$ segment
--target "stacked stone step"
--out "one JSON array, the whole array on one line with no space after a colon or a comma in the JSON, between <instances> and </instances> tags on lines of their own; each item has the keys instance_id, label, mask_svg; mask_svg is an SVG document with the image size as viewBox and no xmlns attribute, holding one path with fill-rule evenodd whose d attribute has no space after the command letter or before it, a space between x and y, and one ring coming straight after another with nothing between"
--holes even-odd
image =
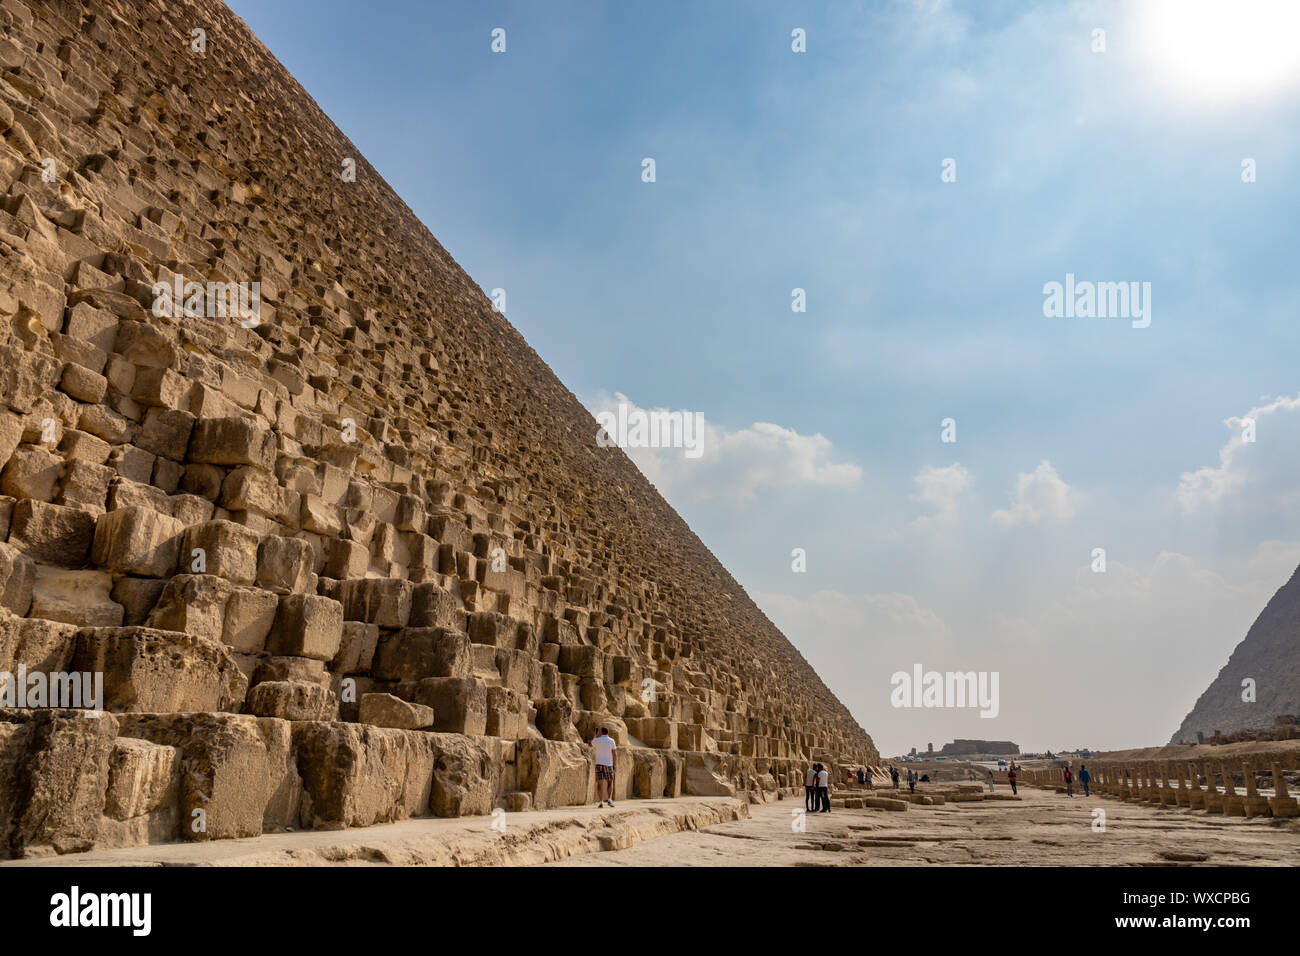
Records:
<instances>
[{"instance_id":1,"label":"stacked stone step","mask_svg":"<svg viewBox=\"0 0 1300 956\"><path fill-rule=\"evenodd\" d=\"M0 2L0 625L0 672L103 674L105 718L32 706L0 709L0 749L13 773L0 792L11 853L163 839L244 836L279 827L361 825L418 813L456 814L580 802L592 797L588 739L606 725L627 749L616 796L764 792L798 783L813 753L854 765L878 761L872 741L622 453L596 447L594 422L423 227L242 24L219 2ZM260 283L256 315L230 301L186 315L187 283ZM159 309L159 291L181 284L181 300ZM338 175L343 159L356 161L355 182Z\"/></svg>"}]
</instances>

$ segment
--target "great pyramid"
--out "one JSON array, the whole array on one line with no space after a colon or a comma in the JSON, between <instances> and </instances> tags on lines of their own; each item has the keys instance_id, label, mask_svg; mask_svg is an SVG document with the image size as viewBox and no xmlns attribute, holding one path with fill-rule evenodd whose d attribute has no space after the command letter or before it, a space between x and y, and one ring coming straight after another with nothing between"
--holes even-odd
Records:
<instances>
[{"instance_id":1,"label":"great pyramid","mask_svg":"<svg viewBox=\"0 0 1300 956\"><path fill-rule=\"evenodd\" d=\"M1300 657L1296 654L1300 643L1300 571L1299 567L1270 600L1232 653L1228 661L1198 700L1171 739L1171 743L1194 742L1198 732L1208 739L1217 732L1228 734L1238 731L1269 728L1279 716L1300 714ZM1253 700L1242 681L1253 681Z\"/></svg>"},{"instance_id":2,"label":"great pyramid","mask_svg":"<svg viewBox=\"0 0 1300 956\"><path fill-rule=\"evenodd\" d=\"M254 835L282 828L361 826L418 815L454 816L583 803L594 793L589 738L607 724L623 749L617 798L732 793L759 801L798 783L811 757L842 767L879 761L870 737L619 448L599 447L596 422L248 28L215 0L0 1L0 672L8 673L0 713L0 856Z\"/></svg>"}]
</instances>

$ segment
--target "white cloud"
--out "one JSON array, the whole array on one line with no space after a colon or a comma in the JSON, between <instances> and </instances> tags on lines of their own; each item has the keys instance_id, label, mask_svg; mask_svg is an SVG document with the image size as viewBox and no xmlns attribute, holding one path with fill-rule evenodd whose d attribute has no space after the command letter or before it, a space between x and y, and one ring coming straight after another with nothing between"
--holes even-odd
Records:
<instances>
[{"instance_id":1,"label":"white cloud","mask_svg":"<svg viewBox=\"0 0 1300 956\"><path fill-rule=\"evenodd\" d=\"M1218 467L1205 466L1193 472L1183 473L1177 490L1177 499L1185 514L1229 503L1249 487L1256 502L1271 507L1281 504L1291 505L1296 502L1295 478L1297 462L1296 445L1300 438L1300 415L1292 414L1300 410L1300 394L1294 398L1279 397L1270 403L1252 409L1242 416L1225 419L1224 424L1235 433L1220 450ZM1255 422L1255 441L1247 442L1244 437L1247 420Z\"/></svg>"},{"instance_id":2,"label":"white cloud","mask_svg":"<svg viewBox=\"0 0 1300 956\"><path fill-rule=\"evenodd\" d=\"M921 529L954 523L958 516L958 497L972 486L973 477L965 467L958 463L943 467L925 467L912 479L920 489L914 498L932 507L932 514L919 516L912 522L913 526Z\"/></svg>"},{"instance_id":3,"label":"white cloud","mask_svg":"<svg viewBox=\"0 0 1300 956\"><path fill-rule=\"evenodd\" d=\"M1061 479L1049 461L1043 459L1033 473L1020 473L1017 478L1016 490L1013 502L1009 509L994 511L990 517L995 524L1010 526L1025 524L1037 524L1046 520L1062 520L1072 517L1075 510L1070 486Z\"/></svg>"},{"instance_id":4,"label":"white cloud","mask_svg":"<svg viewBox=\"0 0 1300 956\"><path fill-rule=\"evenodd\" d=\"M856 485L863 474L859 465L832 462L833 444L821 434L805 435L773 423L759 422L734 432L704 421L702 455L691 460L678 448L625 448L629 457L665 497L706 499L722 498L751 502L760 489L791 486L846 487ZM619 403L627 403L630 411L639 408L621 393L600 392L587 407L594 413L617 410ZM593 442L597 427L592 424Z\"/></svg>"}]
</instances>

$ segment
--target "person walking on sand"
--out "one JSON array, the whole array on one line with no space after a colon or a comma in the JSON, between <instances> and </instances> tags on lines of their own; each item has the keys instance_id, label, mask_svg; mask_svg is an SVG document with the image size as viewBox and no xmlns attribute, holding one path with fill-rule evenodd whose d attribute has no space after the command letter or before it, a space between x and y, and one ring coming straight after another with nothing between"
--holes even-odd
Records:
<instances>
[{"instance_id":1,"label":"person walking on sand","mask_svg":"<svg viewBox=\"0 0 1300 956\"><path fill-rule=\"evenodd\" d=\"M816 812L817 808L816 803L817 795L816 791L817 783L817 765L813 764L807 769L805 777L805 808L806 812Z\"/></svg>"},{"instance_id":2,"label":"person walking on sand","mask_svg":"<svg viewBox=\"0 0 1300 956\"><path fill-rule=\"evenodd\" d=\"M897 768L891 765L890 770L890 774L893 789L899 789L899 773Z\"/></svg>"},{"instance_id":3,"label":"person walking on sand","mask_svg":"<svg viewBox=\"0 0 1300 956\"><path fill-rule=\"evenodd\" d=\"M1085 765L1081 764L1080 770L1078 776L1079 781L1082 786L1085 797L1090 797L1090 783L1091 775Z\"/></svg>"},{"instance_id":4,"label":"person walking on sand","mask_svg":"<svg viewBox=\"0 0 1300 956\"><path fill-rule=\"evenodd\" d=\"M860 786L864 785L865 781L865 776L863 768L859 767L857 771L857 781Z\"/></svg>"},{"instance_id":5,"label":"person walking on sand","mask_svg":"<svg viewBox=\"0 0 1300 956\"><path fill-rule=\"evenodd\" d=\"M1066 787L1068 797L1073 797L1073 775L1067 764L1067 766L1063 770L1063 776Z\"/></svg>"},{"instance_id":6,"label":"person walking on sand","mask_svg":"<svg viewBox=\"0 0 1300 956\"><path fill-rule=\"evenodd\" d=\"M595 757L596 789L598 800L597 807L607 804L613 808L612 797L616 758L616 742L609 736L607 727L601 727L599 735L592 742ZM606 796L602 798L602 784Z\"/></svg>"},{"instance_id":7,"label":"person walking on sand","mask_svg":"<svg viewBox=\"0 0 1300 956\"><path fill-rule=\"evenodd\" d=\"M991 793L995 792L995 781L993 773L990 768L987 773L987 781L989 792Z\"/></svg>"},{"instance_id":8,"label":"person walking on sand","mask_svg":"<svg viewBox=\"0 0 1300 956\"><path fill-rule=\"evenodd\" d=\"M831 813L829 793L829 773L824 765L818 764L818 787L820 808L819 812L826 813Z\"/></svg>"},{"instance_id":9,"label":"person walking on sand","mask_svg":"<svg viewBox=\"0 0 1300 956\"><path fill-rule=\"evenodd\" d=\"M915 789L918 779L916 771L913 769L907 773L907 782L909 787L909 791L913 794L915 793Z\"/></svg>"},{"instance_id":10,"label":"person walking on sand","mask_svg":"<svg viewBox=\"0 0 1300 956\"><path fill-rule=\"evenodd\" d=\"M1017 772L1014 766L1008 771L1008 779L1013 795L1017 795Z\"/></svg>"}]
</instances>

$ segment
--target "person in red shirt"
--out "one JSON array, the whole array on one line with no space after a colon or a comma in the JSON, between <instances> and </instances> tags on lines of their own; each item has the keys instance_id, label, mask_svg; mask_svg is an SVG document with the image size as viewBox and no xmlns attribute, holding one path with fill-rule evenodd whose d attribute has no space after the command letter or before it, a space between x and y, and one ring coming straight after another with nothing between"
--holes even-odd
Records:
<instances>
[{"instance_id":1,"label":"person in red shirt","mask_svg":"<svg viewBox=\"0 0 1300 956\"><path fill-rule=\"evenodd\" d=\"M1072 797L1073 793L1073 774L1067 765L1063 770L1063 776L1066 786L1068 796Z\"/></svg>"}]
</instances>

